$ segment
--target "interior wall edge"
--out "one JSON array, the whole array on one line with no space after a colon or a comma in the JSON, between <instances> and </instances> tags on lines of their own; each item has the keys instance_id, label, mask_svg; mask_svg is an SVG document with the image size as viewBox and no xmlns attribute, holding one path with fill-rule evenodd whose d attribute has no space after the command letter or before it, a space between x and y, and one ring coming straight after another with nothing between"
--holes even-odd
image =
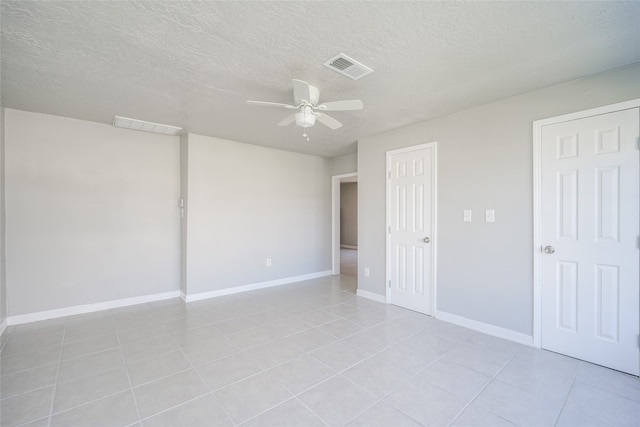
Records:
<instances>
[{"instance_id":1,"label":"interior wall edge","mask_svg":"<svg viewBox=\"0 0 640 427\"><path fill-rule=\"evenodd\" d=\"M0 324L3 325L0 329L0 337L6 326L6 319L8 311L8 305L6 295L6 208L5 195L6 191L5 162L5 108L0 106Z\"/></svg>"}]
</instances>

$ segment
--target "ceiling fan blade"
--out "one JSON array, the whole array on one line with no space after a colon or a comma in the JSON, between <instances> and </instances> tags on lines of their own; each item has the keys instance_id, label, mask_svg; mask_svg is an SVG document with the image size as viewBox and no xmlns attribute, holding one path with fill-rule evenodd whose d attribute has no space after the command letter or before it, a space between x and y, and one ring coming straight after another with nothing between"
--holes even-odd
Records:
<instances>
[{"instance_id":1,"label":"ceiling fan blade","mask_svg":"<svg viewBox=\"0 0 640 427\"><path fill-rule=\"evenodd\" d=\"M298 104L303 100L310 102L312 97L311 93L311 89L309 84L303 81L295 79L292 79L294 98L295 103Z\"/></svg>"},{"instance_id":2,"label":"ceiling fan blade","mask_svg":"<svg viewBox=\"0 0 640 427\"><path fill-rule=\"evenodd\" d=\"M280 122L279 121L278 126L286 126L294 122L295 118L295 116L296 115L292 114L288 116Z\"/></svg>"},{"instance_id":3,"label":"ceiling fan blade","mask_svg":"<svg viewBox=\"0 0 640 427\"><path fill-rule=\"evenodd\" d=\"M336 101L323 103L315 107L319 110L324 111L338 111L363 110L363 104L361 100L344 100L342 101Z\"/></svg>"},{"instance_id":4,"label":"ceiling fan blade","mask_svg":"<svg viewBox=\"0 0 640 427\"><path fill-rule=\"evenodd\" d=\"M341 127L343 123L341 123L335 119L325 114L320 114L317 116L317 120L328 127L335 130Z\"/></svg>"},{"instance_id":5,"label":"ceiling fan blade","mask_svg":"<svg viewBox=\"0 0 640 427\"><path fill-rule=\"evenodd\" d=\"M252 105L265 106L270 107L274 107L285 108L294 109L298 107L292 105L280 103L269 102L248 100L246 103Z\"/></svg>"}]
</instances>

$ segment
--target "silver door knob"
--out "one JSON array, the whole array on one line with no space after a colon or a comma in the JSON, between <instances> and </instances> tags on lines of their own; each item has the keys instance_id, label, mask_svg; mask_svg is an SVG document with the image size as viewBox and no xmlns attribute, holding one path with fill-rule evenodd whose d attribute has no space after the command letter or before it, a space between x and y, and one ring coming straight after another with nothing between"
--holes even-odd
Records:
<instances>
[{"instance_id":1,"label":"silver door knob","mask_svg":"<svg viewBox=\"0 0 640 427\"><path fill-rule=\"evenodd\" d=\"M555 251L555 249L551 246L545 246L543 250L545 254L553 254Z\"/></svg>"},{"instance_id":2,"label":"silver door knob","mask_svg":"<svg viewBox=\"0 0 640 427\"><path fill-rule=\"evenodd\" d=\"M429 237L425 237L423 240L424 243L430 243L430 239Z\"/></svg>"}]
</instances>

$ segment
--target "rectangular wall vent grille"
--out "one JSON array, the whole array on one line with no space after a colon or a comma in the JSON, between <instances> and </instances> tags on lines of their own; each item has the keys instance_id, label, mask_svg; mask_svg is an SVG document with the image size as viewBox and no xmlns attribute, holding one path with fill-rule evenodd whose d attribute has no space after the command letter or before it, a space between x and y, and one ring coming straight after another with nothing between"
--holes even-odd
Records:
<instances>
[{"instance_id":1,"label":"rectangular wall vent grille","mask_svg":"<svg viewBox=\"0 0 640 427\"><path fill-rule=\"evenodd\" d=\"M356 80L374 71L370 68L341 53L325 62L323 65L329 68L354 80Z\"/></svg>"},{"instance_id":2,"label":"rectangular wall vent grille","mask_svg":"<svg viewBox=\"0 0 640 427\"><path fill-rule=\"evenodd\" d=\"M180 134L182 128L173 126L149 122L140 120L117 116L114 116L113 126L123 128L144 131L154 133L174 136Z\"/></svg>"}]
</instances>

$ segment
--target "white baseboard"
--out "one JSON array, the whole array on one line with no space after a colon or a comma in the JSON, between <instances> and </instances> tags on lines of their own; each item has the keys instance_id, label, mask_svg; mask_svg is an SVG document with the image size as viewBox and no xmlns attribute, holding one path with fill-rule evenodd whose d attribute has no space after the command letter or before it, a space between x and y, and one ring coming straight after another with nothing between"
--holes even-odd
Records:
<instances>
[{"instance_id":1,"label":"white baseboard","mask_svg":"<svg viewBox=\"0 0 640 427\"><path fill-rule=\"evenodd\" d=\"M163 293L142 296L91 304L75 306L52 310L8 317L0 326L0 335L8 325L15 325L63 317L100 311L173 298L181 298L186 302L190 302L215 297L293 283L332 275L330 270L257 283L214 291L190 295L185 294L181 291L174 291Z\"/></svg>"},{"instance_id":2,"label":"white baseboard","mask_svg":"<svg viewBox=\"0 0 640 427\"><path fill-rule=\"evenodd\" d=\"M386 303L386 297L383 295L359 289L357 289L356 295L365 298L375 301L383 303Z\"/></svg>"},{"instance_id":3,"label":"white baseboard","mask_svg":"<svg viewBox=\"0 0 640 427\"><path fill-rule=\"evenodd\" d=\"M436 319L444 321L474 330L483 333L515 342L521 344L529 346L533 346L533 336L528 335L508 329L470 319L464 317L441 311L436 310L435 317Z\"/></svg>"},{"instance_id":4,"label":"white baseboard","mask_svg":"<svg viewBox=\"0 0 640 427\"><path fill-rule=\"evenodd\" d=\"M184 295L183 298L186 302L190 302L217 297L250 291L260 289L278 286L328 276L329 276L333 273L329 270L325 271L290 277L268 281L239 286L201 293Z\"/></svg>"},{"instance_id":5,"label":"white baseboard","mask_svg":"<svg viewBox=\"0 0 640 427\"><path fill-rule=\"evenodd\" d=\"M8 325L7 326L7 321L6 319L1 322L3 323L0 323L0 337L2 336Z\"/></svg>"},{"instance_id":6,"label":"white baseboard","mask_svg":"<svg viewBox=\"0 0 640 427\"><path fill-rule=\"evenodd\" d=\"M85 305L81 305L46 311L13 316L8 317L6 321L8 325L15 325L68 316L89 313L128 306L179 297L181 293L178 291L169 292L140 296Z\"/></svg>"},{"instance_id":7,"label":"white baseboard","mask_svg":"<svg viewBox=\"0 0 640 427\"><path fill-rule=\"evenodd\" d=\"M358 248L358 247L353 245L349 245L341 244L340 247L343 248L348 249L352 249L357 250Z\"/></svg>"}]
</instances>

